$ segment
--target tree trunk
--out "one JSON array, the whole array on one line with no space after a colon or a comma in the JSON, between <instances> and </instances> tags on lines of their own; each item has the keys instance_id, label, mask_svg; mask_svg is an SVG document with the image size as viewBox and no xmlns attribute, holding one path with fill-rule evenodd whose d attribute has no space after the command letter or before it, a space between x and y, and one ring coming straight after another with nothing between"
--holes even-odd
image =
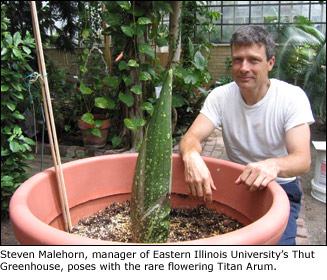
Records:
<instances>
[{"instance_id":1,"label":"tree trunk","mask_svg":"<svg viewBox=\"0 0 327 280\"><path fill-rule=\"evenodd\" d=\"M113 75L113 72L111 60L110 39L110 36L106 35L104 35L105 54L105 61L106 61L110 77L111 76ZM106 21L102 20L102 25L103 31L105 31L107 27ZM105 12L105 6L102 2L102 12Z\"/></svg>"},{"instance_id":2,"label":"tree trunk","mask_svg":"<svg viewBox=\"0 0 327 280\"><path fill-rule=\"evenodd\" d=\"M169 69L176 64L180 60L181 46L181 42L180 21L182 5L182 1L171 1L170 3L172 8L172 12L170 13L169 34L170 38L169 43L169 49L168 62L166 68L167 69Z\"/></svg>"}]
</instances>

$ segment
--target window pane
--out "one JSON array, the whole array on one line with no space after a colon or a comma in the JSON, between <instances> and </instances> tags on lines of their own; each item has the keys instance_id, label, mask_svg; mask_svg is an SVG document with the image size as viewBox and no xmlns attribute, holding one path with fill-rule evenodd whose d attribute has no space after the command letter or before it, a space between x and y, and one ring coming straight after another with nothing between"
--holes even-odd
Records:
<instances>
[{"instance_id":1,"label":"window pane","mask_svg":"<svg viewBox=\"0 0 327 280\"><path fill-rule=\"evenodd\" d=\"M249 23L249 6L245 7L236 7L235 14L235 22L233 23L240 24Z\"/></svg>"},{"instance_id":2,"label":"window pane","mask_svg":"<svg viewBox=\"0 0 327 280\"><path fill-rule=\"evenodd\" d=\"M309 5L287 5L281 7L281 17L280 21L283 23L293 23L294 21L294 17L301 15L306 16L304 17L309 18Z\"/></svg>"},{"instance_id":3,"label":"window pane","mask_svg":"<svg viewBox=\"0 0 327 280\"><path fill-rule=\"evenodd\" d=\"M261 25L273 32L275 37L278 38L277 28L285 24L293 23L297 16L301 15L311 20L317 29L324 33L326 32L326 1L207 1L208 5L220 5L213 8L222 14L221 20L216 21L217 26L221 27L221 34L216 34L211 36L211 40L228 43L232 34L238 26L251 23L252 24Z\"/></svg>"},{"instance_id":4,"label":"window pane","mask_svg":"<svg viewBox=\"0 0 327 280\"><path fill-rule=\"evenodd\" d=\"M233 26L223 26L223 30L222 39L223 42L229 42L232 35L234 31L235 27Z\"/></svg>"},{"instance_id":5,"label":"window pane","mask_svg":"<svg viewBox=\"0 0 327 280\"><path fill-rule=\"evenodd\" d=\"M210 34L210 42L215 43L220 43L222 42L221 35L221 26L218 26L218 31L213 34Z\"/></svg>"},{"instance_id":6,"label":"window pane","mask_svg":"<svg viewBox=\"0 0 327 280\"><path fill-rule=\"evenodd\" d=\"M253 24L259 23L274 22L278 20L278 6L256 6L251 8L251 23L255 23Z\"/></svg>"},{"instance_id":7,"label":"window pane","mask_svg":"<svg viewBox=\"0 0 327 280\"><path fill-rule=\"evenodd\" d=\"M223 21L223 23L233 23L234 17L235 16L234 13L235 8L233 7L223 7L222 15Z\"/></svg>"},{"instance_id":8,"label":"window pane","mask_svg":"<svg viewBox=\"0 0 327 280\"><path fill-rule=\"evenodd\" d=\"M264 17L267 17L278 16L279 7L277 6L264 6L263 11Z\"/></svg>"},{"instance_id":9,"label":"window pane","mask_svg":"<svg viewBox=\"0 0 327 280\"><path fill-rule=\"evenodd\" d=\"M323 19L325 12L324 10L323 12L322 5L312 5L311 10L311 21L316 22L321 22Z\"/></svg>"}]
</instances>

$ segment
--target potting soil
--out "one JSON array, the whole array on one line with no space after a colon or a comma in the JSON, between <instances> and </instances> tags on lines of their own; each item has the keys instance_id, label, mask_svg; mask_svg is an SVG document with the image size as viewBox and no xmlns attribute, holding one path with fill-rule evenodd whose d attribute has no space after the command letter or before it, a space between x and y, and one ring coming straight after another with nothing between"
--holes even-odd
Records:
<instances>
[{"instance_id":1,"label":"potting soil","mask_svg":"<svg viewBox=\"0 0 327 280\"><path fill-rule=\"evenodd\" d=\"M170 230L167 242L171 242L188 241L197 239L210 237L227 233L243 227L244 225L233 218L209 208L203 204L191 209L184 209L172 208L170 214ZM133 242L130 219L130 202L126 201L121 203L114 203L105 209L94 214L79 221L77 225L73 227L72 232L74 234L90 238L118 242Z\"/></svg>"}]
</instances>

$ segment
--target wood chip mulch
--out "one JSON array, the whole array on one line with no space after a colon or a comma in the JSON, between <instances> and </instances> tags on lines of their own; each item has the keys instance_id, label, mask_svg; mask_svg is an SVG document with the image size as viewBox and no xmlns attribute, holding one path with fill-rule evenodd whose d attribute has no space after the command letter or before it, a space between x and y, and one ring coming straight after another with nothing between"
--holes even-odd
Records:
<instances>
[{"instance_id":1,"label":"wood chip mulch","mask_svg":"<svg viewBox=\"0 0 327 280\"><path fill-rule=\"evenodd\" d=\"M182 209L172 208L170 214L170 232L167 242L173 242L186 241L210 237L227 233L243 227L244 225L233 218L221 213L217 213L216 210L208 208L203 204L191 209ZM79 221L73 228L71 233L90 238L119 242L133 242L132 237L130 218L130 202L126 201L121 203L114 203L105 209Z\"/></svg>"}]
</instances>

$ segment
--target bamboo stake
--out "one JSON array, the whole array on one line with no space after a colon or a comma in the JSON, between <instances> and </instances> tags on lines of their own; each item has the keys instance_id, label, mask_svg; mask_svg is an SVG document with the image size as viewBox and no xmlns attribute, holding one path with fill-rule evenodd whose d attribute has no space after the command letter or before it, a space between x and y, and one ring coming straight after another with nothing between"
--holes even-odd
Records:
<instances>
[{"instance_id":1,"label":"bamboo stake","mask_svg":"<svg viewBox=\"0 0 327 280\"><path fill-rule=\"evenodd\" d=\"M53 162L54 164L57 181L63 218L64 218L65 230L71 233L72 226L67 197L64 179L62 170L61 161L56 132L55 125L52 108L49 88L48 83L48 79L46 74L46 70L42 45L40 32L39 28L38 19L35 1L30 1L31 8L33 27L34 35L36 43L36 47L40 74L44 78L41 78L41 87L44 106L46 119Z\"/></svg>"}]
</instances>

